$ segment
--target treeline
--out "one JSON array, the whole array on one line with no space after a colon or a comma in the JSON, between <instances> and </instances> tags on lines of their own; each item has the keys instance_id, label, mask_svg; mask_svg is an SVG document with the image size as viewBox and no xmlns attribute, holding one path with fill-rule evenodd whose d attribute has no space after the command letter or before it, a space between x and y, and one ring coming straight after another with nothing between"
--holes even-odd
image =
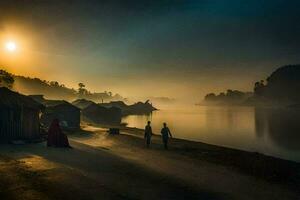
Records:
<instances>
[{"instance_id":1,"label":"treeline","mask_svg":"<svg viewBox=\"0 0 300 200\"><path fill-rule=\"evenodd\" d=\"M219 104L238 104L242 103L248 98L252 96L254 94L251 92L244 92L237 90L232 90L228 89L226 92L222 92L216 95L215 93L211 93L207 94L204 98L204 100L206 103Z\"/></svg>"},{"instance_id":2,"label":"treeline","mask_svg":"<svg viewBox=\"0 0 300 200\"><path fill-rule=\"evenodd\" d=\"M42 80L38 78L33 78L15 75L8 72L4 70L0 70L0 86L9 88L24 94L30 95L39 94L44 94L45 98L54 99L62 99L70 101L74 100L78 98L83 98L98 102L117 100L125 100L122 96L118 94L114 94L110 91L98 92L91 92L86 88L84 83L79 83L77 89L71 88L66 87L65 85L60 83L56 81L52 81Z\"/></svg>"},{"instance_id":3,"label":"treeline","mask_svg":"<svg viewBox=\"0 0 300 200\"><path fill-rule=\"evenodd\" d=\"M255 83L253 101L270 101L275 104L299 104L300 102L300 65L288 65L279 68L272 73L266 80L267 81L262 80Z\"/></svg>"},{"instance_id":4,"label":"treeline","mask_svg":"<svg viewBox=\"0 0 300 200\"><path fill-rule=\"evenodd\" d=\"M229 90L225 93L221 93L217 95L213 93L207 94L204 98L204 104L233 104L256 105L278 105L282 106L289 105L300 105L300 65L287 65L279 68L272 73L266 80L261 80L254 83L253 92L244 92L236 90Z\"/></svg>"},{"instance_id":5,"label":"treeline","mask_svg":"<svg viewBox=\"0 0 300 200\"><path fill-rule=\"evenodd\" d=\"M9 73L4 70L0 69L0 85L1 87L5 87L12 88L12 87L14 83L14 79L12 75L12 74Z\"/></svg>"}]
</instances>

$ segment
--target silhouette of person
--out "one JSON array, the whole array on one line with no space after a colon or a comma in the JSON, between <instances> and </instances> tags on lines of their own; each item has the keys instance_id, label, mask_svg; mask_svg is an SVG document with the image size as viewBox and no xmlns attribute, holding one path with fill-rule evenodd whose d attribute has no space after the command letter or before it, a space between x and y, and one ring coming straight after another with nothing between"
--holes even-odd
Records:
<instances>
[{"instance_id":1,"label":"silhouette of person","mask_svg":"<svg viewBox=\"0 0 300 200\"><path fill-rule=\"evenodd\" d=\"M71 145L70 147L68 139L67 137L62 131L59 124L59 120L58 119L54 119L51 124L50 129L49 127L48 133L47 146L49 147L53 146L54 147L67 147L71 148Z\"/></svg>"},{"instance_id":2,"label":"silhouette of person","mask_svg":"<svg viewBox=\"0 0 300 200\"><path fill-rule=\"evenodd\" d=\"M152 129L150 124L152 123L149 121L148 121L146 126L145 127L145 133L144 137L146 141L147 147L149 148L150 146L152 134Z\"/></svg>"},{"instance_id":3,"label":"silhouette of person","mask_svg":"<svg viewBox=\"0 0 300 200\"><path fill-rule=\"evenodd\" d=\"M164 148L167 149L168 149L168 145L169 135L172 139L172 135L169 129L170 128L168 128L166 123L163 123L163 128L161 129L162 139L164 144Z\"/></svg>"}]
</instances>

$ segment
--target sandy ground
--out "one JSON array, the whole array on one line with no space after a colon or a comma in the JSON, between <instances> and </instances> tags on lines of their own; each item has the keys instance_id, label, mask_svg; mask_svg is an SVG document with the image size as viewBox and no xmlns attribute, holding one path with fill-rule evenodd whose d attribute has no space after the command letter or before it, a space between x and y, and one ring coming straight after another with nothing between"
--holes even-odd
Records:
<instances>
[{"instance_id":1,"label":"sandy ground","mask_svg":"<svg viewBox=\"0 0 300 200\"><path fill-rule=\"evenodd\" d=\"M47 148L44 143L20 145L0 145L0 199L273 199L300 199L298 173L286 179L263 176L259 173L251 173L247 167L238 167L243 164L229 164L232 159L237 163L237 154L248 155L243 153L224 149L208 145L177 140L171 140L171 147L168 151L164 151L159 137L153 137L152 148L146 149L141 134L138 130L123 130L121 135L109 136L104 129L92 127L85 127L84 131L68 134L73 149ZM224 157L224 152L217 156L211 156L221 151L225 151L228 158L220 160L218 156ZM288 162L287 166L293 166L290 171L294 171L294 165L299 168L298 164Z\"/></svg>"}]
</instances>

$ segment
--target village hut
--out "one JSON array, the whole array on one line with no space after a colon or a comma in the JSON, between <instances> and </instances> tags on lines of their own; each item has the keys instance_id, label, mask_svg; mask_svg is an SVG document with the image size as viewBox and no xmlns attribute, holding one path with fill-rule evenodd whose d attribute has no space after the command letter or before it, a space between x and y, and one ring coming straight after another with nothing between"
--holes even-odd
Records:
<instances>
[{"instance_id":1,"label":"village hut","mask_svg":"<svg viewBox=\"0 0 300 200\"><path fill-rule=\"evenodd\" d=\"M95 123L104 124L119 124L121 121L122 114L120 108L113 107L109 108L106 108L97 104L94 103L82 110L82 114L87 121L90 121Z\"/></svg>"},{"instance_id":2,"label":"village hut","mask_svg":"<svg viewBox=\"0 0 300 200\"><path fill-rule=\"evenodd\" d=\"M138 115L149 114L153 111L157 110L152 104L148 99L145 103L141 102L138 102L134 104L130 105L125 104L123 101L112 101L108 103L103 103L97 105L99 105L108 108L116 107L121 109L122 113L123 116L130 115Z\"/></svg>"},{"instance_id":3,"label":"village hut","mask_svg":"<svg viewBox=\"0 0 300 200\"><path fill-rule=\"evenodd\" d=\"M27 95L36 101L42 104L45 104L43 103L47 100L45 98L44 100L44 95L41 94L37 95Z\"/></svg>"},{"instance_id":4,"label":"village hut","mask_svg":"<svg viewBox=\"0 0 300 200\"><path fill-rule=\"evenodd\" d=\"M46 108L41 117L41 122L48 128L54 119L59 119L62 128L71 129L76 129L80 128L80 109L70 103L66 101L56 100L47 100L45 104Z\"/></svg>"},{"instance_id":5,"label":"village hut","mask_svg":"<svg viewBox=\"0 0 300 200\"><path fill-rule=\"evenodd\" d=\"M40 112L45 107L41 104L33 100L29 97L10 90L4 87L0 87L0 142L5 142L13 140L30 139L34 139L40 137Z\"/></svg>"},{"instance_id":6,"label":"village hut","mask_svg":"<svg viewBox=\"0 0 300 200\"><path fill-rule=\"evenodd\" d=\"M73 100L72 104L77 107L81 109L84 109L92 104L95 104L95 102L89 100L83 99L78 99L74 101Z\"/></svg>"},{"instance_id":7,"label":"village hut","mask_svg":"<svg viewBox=\"0 0 300 200\"><path fill-rule=\"evenodd\" d=\"M46 108L42 114L41 118L41 122L45 127L49 127L54 119L58 119L60 122L61 127L65 129L76 129L80 128L80 108L77 107L66 101L62 100L51 100L45 99L43 95L30 95L31 98L40 103L44 105Z\"/></svg>"}]
</instances>

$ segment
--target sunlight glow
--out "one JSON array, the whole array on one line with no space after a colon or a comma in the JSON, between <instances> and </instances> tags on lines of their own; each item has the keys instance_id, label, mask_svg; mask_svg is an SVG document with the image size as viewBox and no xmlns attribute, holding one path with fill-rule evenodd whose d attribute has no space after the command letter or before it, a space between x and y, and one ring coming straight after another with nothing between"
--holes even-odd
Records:
<instances>
[{"instance_id":1,"label":"sunlight glow","mask_svg":"<svg viewBox=\"0 0 300 200\"><path fill-rule=\"evenodd\" d=\"M14 52L16 50L17 46L15 42L11 41L10 41L6 43L5 46L6 50L10 52Z\"/></svg>"}]
</instances>

